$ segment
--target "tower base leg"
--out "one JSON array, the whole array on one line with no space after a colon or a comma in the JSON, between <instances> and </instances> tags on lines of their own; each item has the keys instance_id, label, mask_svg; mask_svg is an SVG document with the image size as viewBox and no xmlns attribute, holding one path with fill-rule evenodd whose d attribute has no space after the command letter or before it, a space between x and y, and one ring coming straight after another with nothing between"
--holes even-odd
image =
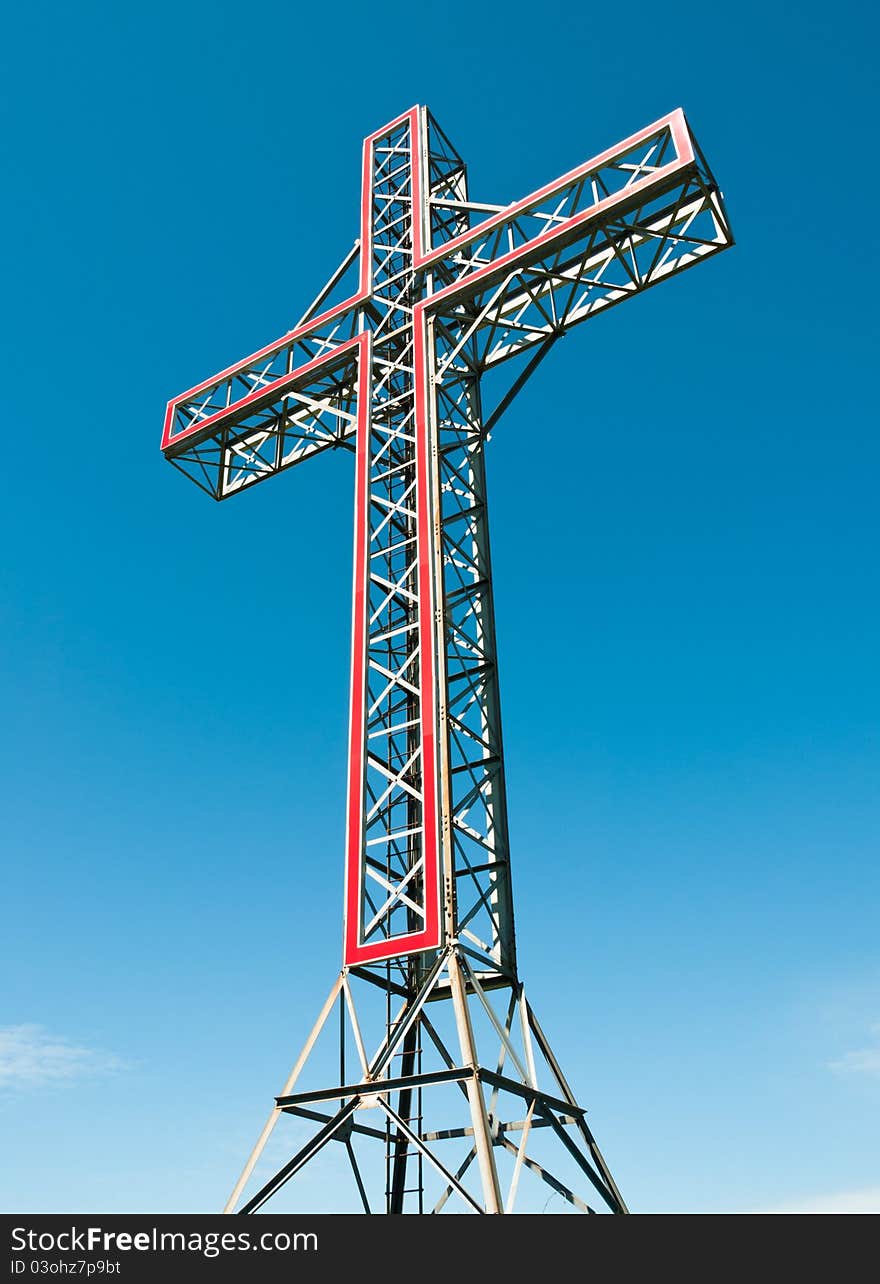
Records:
<instances>
[{"instance_id":1,"label":"tower base leg","mask_svg":"<svg viewBox=\"0 0 880 1284\"><path fill-rule=\"evenodd\" d=\"M518 978L478 970L468 950L453 940L434 958L433 965L409 972L401 961L374 969L342 969L223 1211L254 1214L271 1200L295 1196L295 1178L309 1168L317 1173L312 1192L320 1188L316 1165L338 1143L352 1178L349 1194L358 1208L370 1213L465 1211L497 1214L518 1211L629 1211ZM264 1150L282 1114L308 1125L308 1137L281 1167L266 1177ZM374 1054L368 1055L362 1031L375 1031L378 1024L383 1030ZM335 1080L328 1087L328 1053L332 1052ZM334 1169L334 1204L339 1191L338 1171ZM328 1019L337 1006L339 1024ZM306 1071L317 1085L306 1087Z\"/></svg>"}]
</instances>

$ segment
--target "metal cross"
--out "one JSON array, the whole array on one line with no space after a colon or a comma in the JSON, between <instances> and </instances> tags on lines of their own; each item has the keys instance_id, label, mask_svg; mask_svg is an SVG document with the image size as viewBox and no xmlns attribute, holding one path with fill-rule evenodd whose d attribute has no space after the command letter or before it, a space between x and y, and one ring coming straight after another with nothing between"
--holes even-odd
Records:
<instances>
[{"instance_id":1,"label":"metal cross","mask_svg":"<svg viewBox=\"0 0 880 1284\"><path fill-rule=\"evenodd\" d=\"M220 501L328 449L347 448L355 455L355 537L343 968L416 1001L421 982L437 986L438 951L456 954L469 987L517 985L484 460L487 435L555 341L573 326L732 245L723 199L680 109L513 204L498 207L469 200L466 166L426 107L414 107L364 140L360 237L294 330L169 402L161 446L167 458ZM475 1095L471 1101L488 1211L498 1211L486 1114ZM460 1002L464 1064L477 1064L465 1045L467 1024ZM619 1197L608 1174L604 1198L614 1208ZM454 993L456 974L450 961L448 985Z\"/></svg>"},{"instance_id":2,"label":"metal cross","mask_svg":"<svg viewBox=\"0 0 880 1284\"><path fill-rule=\"evenodd\" d=\"M475 935L474 920L488 910L488 938L471 942L500 966L514 961L497 702L492 621L482 455L486 435L553 342L570 327L727 247L732 240L718 190L679 109L513 205L498 207L469 202L465 166L425 107L415 107L364 140L360 239L296 329L168 403L162 451L217 499L223 499L329 448L355 443L355 568L345 896L344 962L350 966L439 947L446 933ZM517 356L527 362L491 414L480 407L480 376ZM358 265L358 290L344 301L319 311L343 275ZM455 887L463 875L473 887L468 906L456 922Z\"/></svg>"}]
</instances>

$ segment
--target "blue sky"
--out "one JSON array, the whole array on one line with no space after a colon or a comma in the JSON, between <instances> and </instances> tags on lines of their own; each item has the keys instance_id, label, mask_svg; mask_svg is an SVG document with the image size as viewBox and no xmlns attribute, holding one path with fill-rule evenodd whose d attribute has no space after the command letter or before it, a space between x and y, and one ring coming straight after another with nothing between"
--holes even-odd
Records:
<instances>
[{"instance_id":1,"label":"blue sky","mask_svg":"<svg viewBox=\"0 0 880 1284\"><path fill-rule=\"evenodd\" d=\"M339 964L352 472L336 455L222 506L213 505L162 461L158 446L165 400L289 328L356 235L360 139L415 101L427 102L468 161L474 199L510 201L681 104L726 193L738 248L580 329L554 350L493 436L490 483L520 960L535 1001L631 1207L647 1211L880 1206L880 1038L877 474L871 236L860 223L876 195L869 90L877 21L867 5L740 5L732 17L707 10L674 17L638 0L621 15L571 4L483 4L468 17L389 0L379 7L162 3L19 6L5 22L2 239L5 454L0 612L3 929L0 935L0 1206L6 1211L207 1211L220 1206ZM552 614L553 681L535 676L548 636L531 604L541 594ZM539 432L548 448L538 503L530 447Z\"/></svg>"}]
</instances>

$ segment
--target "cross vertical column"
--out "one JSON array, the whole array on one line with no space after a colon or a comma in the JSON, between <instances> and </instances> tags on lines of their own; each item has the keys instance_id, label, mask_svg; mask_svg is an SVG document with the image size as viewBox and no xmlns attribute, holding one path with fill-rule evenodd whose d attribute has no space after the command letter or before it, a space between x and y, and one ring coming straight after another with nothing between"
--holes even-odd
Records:
<instances>
[{"instance_id":1,"label":"cross vertical column","mask_svg":"<svg viewBox=\"0 0 880 1284\"><path fill-rule=\"evenodd\" d=\"M432 560L426 445L418 436L415 411L416 381L413 329L414 257L419 241L419 111L415 108L369 141L364 172L368 190L370 296L364 308L372 336L370 413L367 431L358 437L356 462L355 577L346 890L345 964L365 966L439 946L441 938L437 849L436 684L432 606Z\"/></svg>"}]
</instances>

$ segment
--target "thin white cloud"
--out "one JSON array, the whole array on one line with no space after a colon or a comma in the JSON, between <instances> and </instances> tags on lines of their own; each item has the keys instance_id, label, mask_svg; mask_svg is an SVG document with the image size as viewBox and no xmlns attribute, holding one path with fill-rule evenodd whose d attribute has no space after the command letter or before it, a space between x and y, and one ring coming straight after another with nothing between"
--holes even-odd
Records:
<instances>
[{"instance_id":1,"label":"thin white cloud","mask_svg":"<svg viewBox=\"0 0 880 1284\"><path fill-rule=\"evenodd\" d=\"M836 1071L844 1073L856 1073L880 1075L880 1048L854 1050L847 1053L836 1061L830 1063L830 1068Z\"/></svg>"},{"instance_id":2,"label":"thin white cloud","mask_svg":"<svg viewBox=\"0 0 880 1284\"><path fill-rule=\"evenodd\" d=\"M779 1214L839 1214L876 1213L880 1212L880 1187L866 1188L814 1197L761 1211Z\"/></svg>"},{"instance_id":3,"label":"thin white cloud","mask_svg":"<svg viewBox=\"0 0 880 1284\"><path fill-rule=\"evenodd\" d=\"M50 1034L44 1027L33 1023L12 1026L0 1027L0 1089L35 1086L78 1078L94 1077L125 1069L125 1062L113 1054L100 1050L78 1045L63 1037Z\"/></svg>"},{"instance_id":4,"label":"thin white cloud","mask_svg":"<svg viewBox=\"0 0 880 1284\"><path fill-rule=\"evenodd\" d=\"M829 1068L840 1073L853 1073L880 1076L880 1041L875 1046L851 1051L834 1061L829 1063ZM880 1024L871 1026L871 1033L880 1040Z\"/></svg>"}]
</instances>

